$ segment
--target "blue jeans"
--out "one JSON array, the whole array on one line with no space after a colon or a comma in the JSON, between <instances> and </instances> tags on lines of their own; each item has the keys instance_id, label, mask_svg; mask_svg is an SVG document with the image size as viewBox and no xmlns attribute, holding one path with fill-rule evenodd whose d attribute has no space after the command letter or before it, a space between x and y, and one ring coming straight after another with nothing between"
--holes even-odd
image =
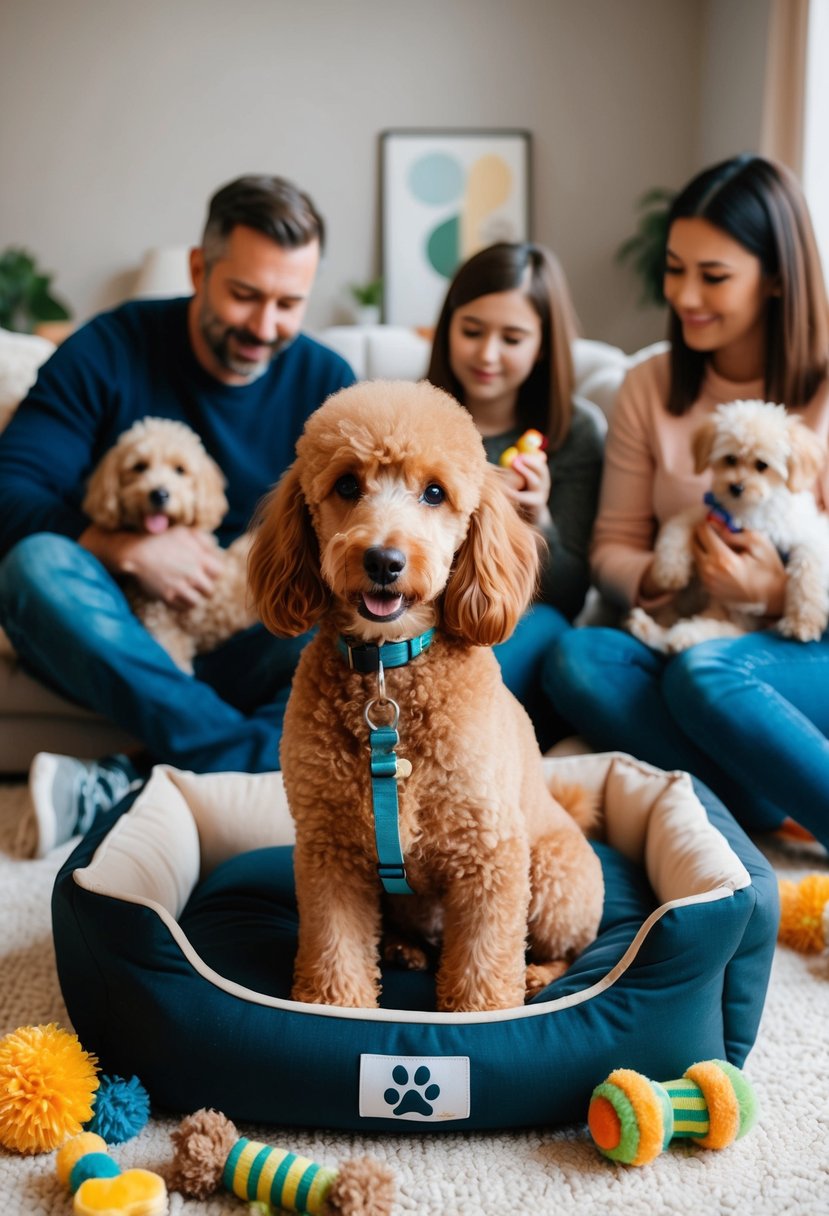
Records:
<instances>
[{"instance_id":1,"label":"blue jeans","mask_svg":"<svg viewBox=\"0 0 829 1216\"><path fill-rule=\"evenodd\" d=\"M41 681L72 700L109 718L142 742L153 762L165 762L197 772L228 771L264 772L278 768L283 713L295 664L310 635L291 640L277 640L258 625L237 635L213 652L196 659L194 677L182 672L134 616L118 584L93 555L63 536L42 532L17 543L0 564L0 620L25 667Z\"/></svg>"},{"instance_id":2,"label":"blue jeans","mask_svg":"<svg viewBox=\"0 0 829 1216\"><path fill-rule=\"evenodd\" d=\"M544 693L541 676L544 657L561 636L573 628L561 613L549 605L538 603L531 607L522 617L510 638L492 649L501 666L504 682L513 694L525 707L532 721L540 747L544 752L557 740L572 732L572 728L553 713Z\"/></svg>"},{"instance_id":3,"label":"blue jeans","mask_svg":"<svg viewBox=\"0 0 829 1216\"><path fill-rule=\"evenodd\" d=\"M752 831L770 831L792 813L789 806L776 807L763 795L752 796L741 772L728 770L720 742L712 738L710 748L693 741L688 724L694 713L684 699L686 693L677 691L681 672L688 671L695 653L710 646L733 646L733 641L708 643L669 658L618 629L599 629L590 626L566 633L547 656L541 680L550 701L593 746L603 751L623 750L664 770L682 769L692 773L713 790L742 825Z\"/></svg>"},{"instance_id":4,"label":"blue jeans","mask_svg":"<svg viewBox=\"0 0 829 1216\"><path fill-rule=\"evenodd\" d=\"M754 810L757 829L775 827L787 814L808 829L829 850L829 631L815 643L799 643L769 631L734 639L712 641L693 647L667 668L664 679L667 702L684 732L706 755L716 756L721 769L740 786L743 800Z\"/></svg>"}]
</instances>

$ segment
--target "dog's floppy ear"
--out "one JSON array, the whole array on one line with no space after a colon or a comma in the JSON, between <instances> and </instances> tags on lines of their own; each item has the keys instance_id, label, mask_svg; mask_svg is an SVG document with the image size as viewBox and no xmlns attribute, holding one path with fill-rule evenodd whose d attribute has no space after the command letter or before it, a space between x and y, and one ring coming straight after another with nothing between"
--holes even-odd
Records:
<instances>
[{"instance_id":1,"label":"dog's floppy ear","mask_svg":"<svg viewBox=\"0 0 829 1216\"><path fill-rule=\"evenodd\" d=\"M691 450L694 462L695 472L700 475L709 465L717 430L717 423L713 418L709 418L700 425L693 435L691 441Z\"/></svg>"},{"instance_id":2,"label":"dog's floppy ear","mask_svg":"<svg viewBox=\"0 0 829 1216\"><path fill-rule=\"evenodd\" d=\"M82 510L96 525L111 531L118 529L121 519L119 460L120 454L117 445L108 450L93 472L88 482L86 493L81 505Z\"/></svg>"},{"instance_id":3,"label":"dog's floppy ear","mask_svg":"<svg viewBox=\"0 0 829 1216\"><path fill-rule=\"evenodd\" d=\"M827 452L824 442L818 435L796 417L790 415L787 419L792 454L789 464L787 486L793 492L811 489L826 460Z\"/></svg>"},{"instance_id":4,"label":"dog's floppy ear","mask_svg":"<svg viewBox=\"0 0 829 1216\"><path fill-rule=\"evenodd\" d=\"M301 488L298 461L286 471L276 488L265 498L254 523L254 540L248 559L248 581L257 611L265 626L277 636L292 637L303 633L317 621L328 605L329 594L320 574L319 546Z\"/></svg>"},{"instance_id":5,"label":"dog's floppy ear","mask_svg":"<svg viewBox=\"0 0 829 1216\"><path fill-rule=\"evenodd\" d=\"M198 468L194 470L195 488L195 507L194 526L209 532L214 532L227 512L229 506L224 490L225 478L216 462L204 452Z\"/></svg>"},{"instance_id":6,"label":"dog's floppy ear","mask_svg":"<svg viewBox=\"0 0 829 1216\"><path fill-rule=\"evenodd\" d=\"M502 488L499 471L490 465L487 469L479 504L471 518L468 533L456 556L443 601L443 624L448 633L457 635L476 645L495 645L509 637L534 594L539 570L539 541L533 528L523 521Z\"/></svg>"}]
</instances>

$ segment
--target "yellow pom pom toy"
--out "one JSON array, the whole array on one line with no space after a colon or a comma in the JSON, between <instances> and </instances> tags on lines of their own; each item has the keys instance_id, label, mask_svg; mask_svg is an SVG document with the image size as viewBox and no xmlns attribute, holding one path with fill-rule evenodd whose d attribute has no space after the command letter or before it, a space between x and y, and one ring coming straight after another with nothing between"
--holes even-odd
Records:
<instances>
[{"instance_id":1,"label":"yellow pom pom toy","mask_svg":"<svg viewBox=\"0 0 829 1216\"><path fill-rule=\"evenodd\" d=\"M829 943L829 875L813 873L806 876L799 882L781 880L779 884L781 915L778 938L782 944L806 953L820 953Z\"/></svg>"},{"instance_id":2,"label":"yellow pom pom toy","mask_svg":"<svg viewBox=\"0 0 829 1216\"><path fill-rule=\"evenodd\" d=\"M34 1154L53 1150L81 1131L82 1125L92 1117L93 1096L98 1086L97 1059L82 1049L77 1037L53 1024L17 1028L0 1041L0 1145L21 1154Z\"/></svg>"}]
</instances>

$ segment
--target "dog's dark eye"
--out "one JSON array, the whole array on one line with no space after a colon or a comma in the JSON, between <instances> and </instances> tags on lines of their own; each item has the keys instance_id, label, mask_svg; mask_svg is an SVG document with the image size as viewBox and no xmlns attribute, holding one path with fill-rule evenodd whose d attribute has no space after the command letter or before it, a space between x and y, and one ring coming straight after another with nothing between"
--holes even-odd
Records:
<instances>
[{"instance_id":1,"label":"dog's dark eye","mask_svg":"<svg viewBox=\"0 0 829 1216\"><path fill-rule=\"evenodd\" d=\"M443 488L438 483L430 483L425 489L421 497L421 501L430 506L438 506L444 502L446 496Z\"/></svg>"},{"instance_id":2,"label":"dog's dark eye","mask_svg":"<svg viewBox=\"0 0 829 1216\"><path fill-rule=\"evenodd\" d=\"M755 468L758 473L763 473L769 468L768 463L762 460L758 459L755 463Z\"/></svg>"},{"instance_id":3,"label":"dog's dark eye","mask_svg":"<svg viewBox=\"0 0 829 1216\"><path fill-rule=\"evenodd\" d=\"M133 464L132 471L136 473L142 473L148 470L148 462L140 460Z\"/></svg>"},{"instance_id":4,"label":"dog's dark eye","mask_svg":"<svg viewBox=\"0 0 829 1216\"><path fill-rule=\"evenodd\" d=\"M338 478L334 486L335 492L342 498L349 501L353 501L360 497L361 492L359 483L355 475L351 474L345 474Z\"/></svg>"},{"instance_id":5,"label":"dog's dark eye","mask_svg":"<svg viewBox=\"0 0 829 1216\"><path fill-rule=\"evenodd\" d=\"M175 472L180 475L186 475L187 471L186 466L179 464L174 467Z\"/></svg>"},{"instance_id":6,"label":"dog's dark eye","mask_svg":"<svg viewBox=\"0 0 829 1216\"><path fill-rule=\"evenodd\" d=\"M729 454L724 457L724 464L730 467L736 467L738 461L736 455L732 454Z\"/></svg>"}]
</instances>

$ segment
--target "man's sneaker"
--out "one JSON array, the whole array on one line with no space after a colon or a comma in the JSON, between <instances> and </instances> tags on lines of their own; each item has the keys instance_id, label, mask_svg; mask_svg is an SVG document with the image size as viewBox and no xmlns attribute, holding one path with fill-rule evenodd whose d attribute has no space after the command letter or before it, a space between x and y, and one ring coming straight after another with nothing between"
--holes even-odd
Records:
<instances>
[{"instance_id":1,"label":"man's sneaker","mask_svg":"<svg viewBox=\"0 0 829 1216\"><path fill-rule=\"evenodd\" d=\"M75 836L85 834L91 827L98 815L108 810L142 782L143 776L124 754L115 754L93 761L43 752L35 756L29 772L29 788L34 831L29 827L29 855L40 858Z\"/></svg>"}]
</instances>

